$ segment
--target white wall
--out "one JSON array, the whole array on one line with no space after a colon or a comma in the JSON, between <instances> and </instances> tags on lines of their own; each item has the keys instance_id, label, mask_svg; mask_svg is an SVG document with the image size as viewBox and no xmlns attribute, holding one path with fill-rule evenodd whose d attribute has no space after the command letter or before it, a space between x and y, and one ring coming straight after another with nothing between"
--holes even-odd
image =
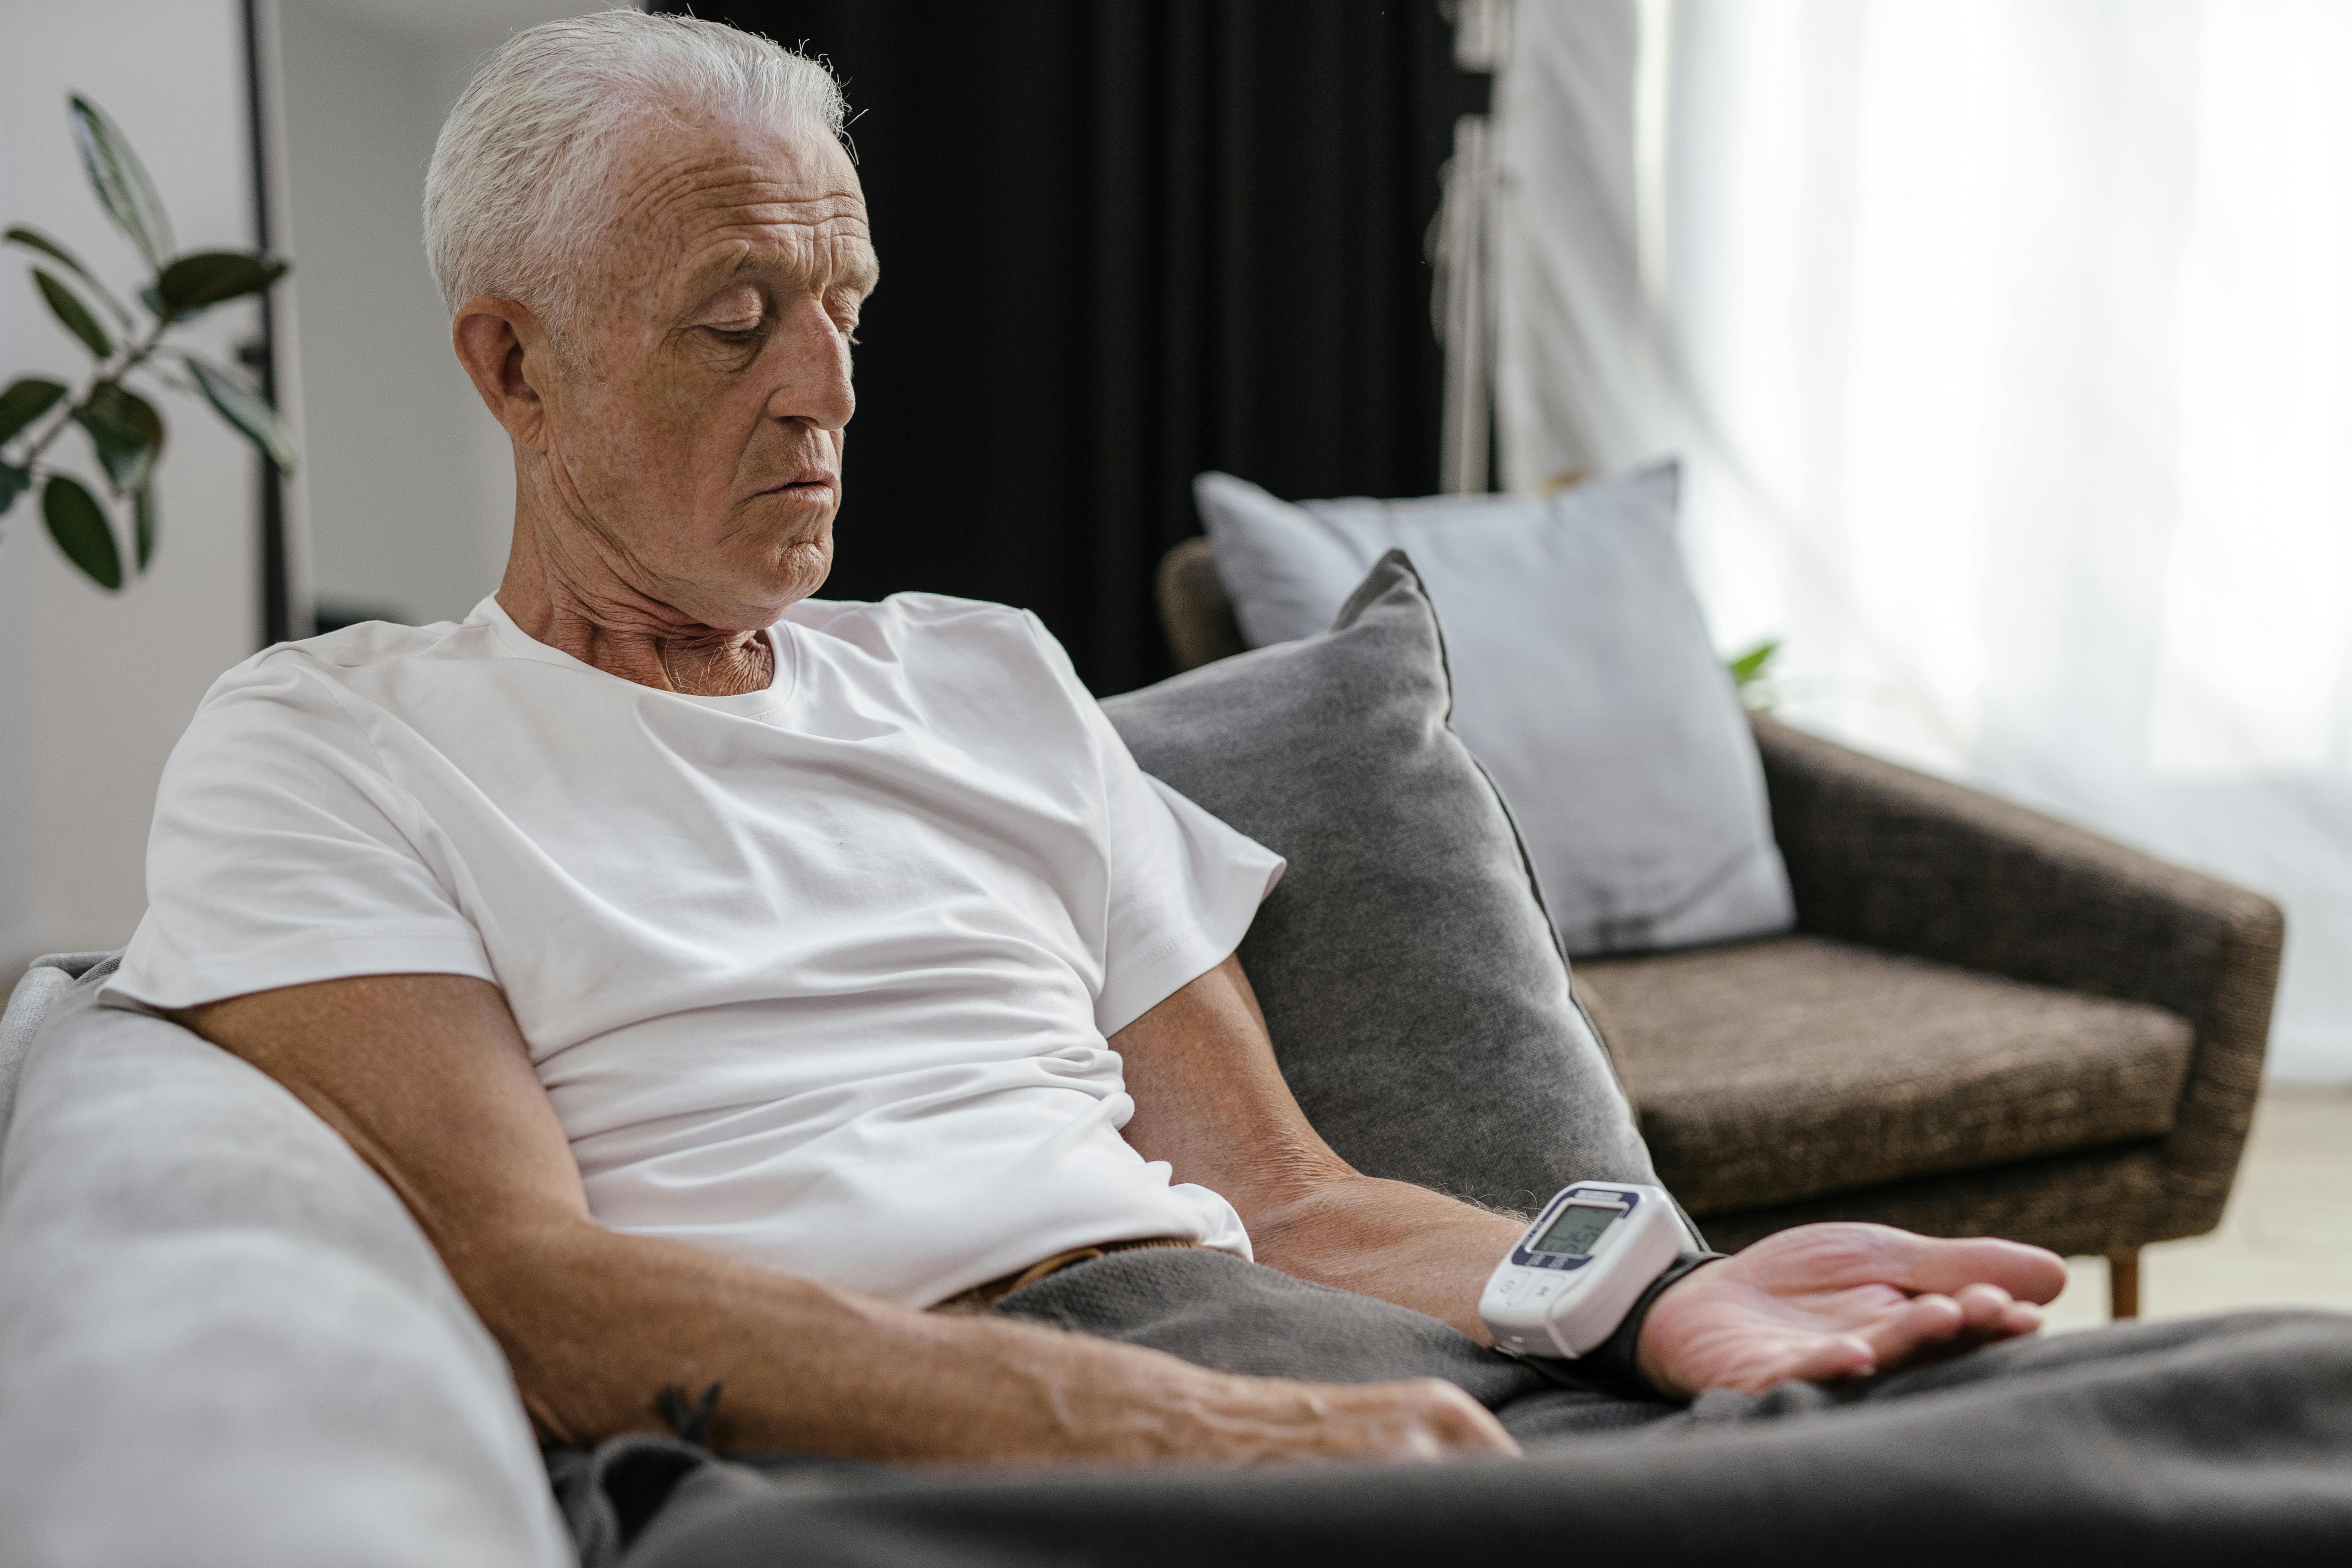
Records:
<instances>
[{"instance_id":1,"label":"white wall","mask_svg":"<svg viewBox=\"0 0 2352 1568\"><path fill-rule=\"evenodd\" d=\"M365 611L410 623L460 617L499 581L511 513L511 470L504 437L483 408L448 347L446 317L424 259L418 215L423 177L443 112L461 85L432 42L318 0L282 0L278 9L290 210L287 246L295 261L313 592L323 613Z\"/></svg>"},{"instance_id":2,"label":"white wall","mask_svg":"<svg viewBox=\"0 0 2352 1568\"><path fill-rule=\"evenodd\" d=\"M425 619L461 614L496 582L511 513L511 469L505 441L447 354L446 324L422 258L418 211L424 166L442 117L481 53L523 26L600 7L552 0L280 0L278 116L285 137L277 238L298 269L280 293L280 379L305 458L289 500L297 588ZM260 626L254 467L249 448L201 406L163 399L171 436L161 491L162 544L154 570L116 596L92 587L59 558L27 498L0 525L0 989L35 952L120 945L143 910L143 847L162 763L213 678L256 649ZM128 293L136 258L93 204L75 159L63 103L69 87L92 96L124 127L157 181L184 247L250 245L253 236L241 8L236 0L0 0L0 218L47 229ZM19 268L0 268L0 383L35 370L71 378L86 356L50 319ZM191 331L191 344L223 359L255 331L256 311L236 306Z\"/></svg>"},{"instance_id":3,"label":"white wall","mask_svg":"<svg viewBox=\"0 0 2352 1568\"><path fill-rule=\"evenodd\" d=\"M126 941L143 907L143 847L155 785L164 759L211 679L256 648L259 626L253 457L208 409L175 395L157 399L170 429L160 494L161 538L154 569L116 595L96 589L67 564L45 535L31 496L0 522L0 964L11 979L23 960L40 951L110 947ZM64 106L69 86L98 100L127 132L159 186L183 247L250 245L252 234L241 20L235 0L0 0L0 216L52 233L124 294L136 281L136 255L100 214L75 158ZM18 264L0 268L0 380L40 370L78 384L88 356L48 316ZM187 333L192 344L225 360L255 326L250 306L219 311ZM92 478L86 445L74 434L52 450Z\"/></svg>"},{"instance_id":4,"label":"white wall","mask_svg":"<svg viewBox=\"0 0 2352 1568\"><path fill-rule=\"evenodd\" d=\"M442 120L482 54L524 26L601 7L556 0L278 0L280 54L303 412L312 584L322 611L365 609L413 623L461 616L498 583L513 514L509 446L457 364L448 344L447 318L423 256L419 211L425 170Z\"/></svg>"}]
</instances>

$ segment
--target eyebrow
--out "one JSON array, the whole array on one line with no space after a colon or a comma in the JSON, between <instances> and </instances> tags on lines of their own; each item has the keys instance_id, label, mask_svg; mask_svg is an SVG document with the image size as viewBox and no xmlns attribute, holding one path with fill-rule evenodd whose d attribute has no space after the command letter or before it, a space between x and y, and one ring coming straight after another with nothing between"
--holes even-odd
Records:
<instances>
[{"instance_id":1,"label":"eyebrow","mask_svg":"<svg viewBox=\"0 0 2352 1568\"><path fill-rule=\"evenodd\" d=\"M690 298L688 309L702 304L712 292L746 275L789 276L800 280L807 276L803 269L783 264L776 248L747 247L730 259L714 260L688 276L685 291ZM829 268L823 291L828 293L844 287L855 289L863 298L879 286L879 259L869 240L862 236L841 236L823 247L834 253L843 241L850 242L849 254Z\"/></svg>"}]
</instances>

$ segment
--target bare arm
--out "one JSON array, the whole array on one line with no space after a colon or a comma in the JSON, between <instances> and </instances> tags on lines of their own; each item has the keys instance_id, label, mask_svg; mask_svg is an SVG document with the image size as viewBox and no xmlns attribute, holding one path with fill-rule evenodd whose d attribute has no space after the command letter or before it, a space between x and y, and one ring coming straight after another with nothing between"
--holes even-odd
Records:
<instances>
[{"instance_id":1,"label":"bare arm","mask_svg":"<svg viewBox=\"0 0 2352 1568\"><path fill-rule=\"evenodd\" d=\"M1339 1158L1310 1126L1280 1074L1258 1004L1237 959L1231 957L1114 1037L1137 1110L1124 1131L1145 1158L1170 1162L1178 1179L1205 1185L1233 1202L1249 1231L1257 1261L1299 1278L1387 1300L1426 1313L1484 1342L1491 1342L1475 1309L1486 1280L1524 1226L1412 1184L1363 1176Z\"/></svg>"},{"instance_id":2,"label":"bare arm","mask_svg":"<svg viewBox=\"0 0 2352 1568\"><path fill-rule=\"evenodd\" d=\"M278 1079L342 1134L403 1199L511 1363L523 1400L542 1436L580 1443L652 1426L657 1391L724 1384L712 1439L719 1446L892 1459L1090 1458L1260 1460L1296 1456L1423 1458L1508 1447L1489 1416L1448 1385L1417 1383L1343 1389L1211 1373L1155 1352L1013 1322L922 1313L731 1261L689 1244L612 1233L593 1222L567 1143L500 992L478 979L393 974L289 987L190 1009L180 1020Z\"/></svg>"},{"instance_id":3,"label":"bare arm","mask_svg":"<svg viewBox=\"0 0 2352 1568\"><path fill-rule=\"evenodd\" d=\"M1257 1003L1236 959L1230 958L1116 1036L1137 1110L1125 1132L1147 1158L1169 1160L1178 1178L1212 1187L1233 1202L1249 1228L1259 1260L1298 1277L1411 1306L1490 1343L1475 1308L1486 1281L1522 1226L1421 1188L1359 1174L1316 1135L1282 1079ZM1822 1380L1870 1373L1934 1348L2033 1332L2041 1321L2032 1303L2053 1300L2065 1282L2063 1263L2049 1252L2000 1240L1934 1240L1877 1225L1835 1224L1793 1227L1675 1282L1654 1302L1636 1352L1643 1372L1659 1390L1685 1396L1716 1385L1756 1390L1790 1378Z\"/></svg>"}]
</instances>

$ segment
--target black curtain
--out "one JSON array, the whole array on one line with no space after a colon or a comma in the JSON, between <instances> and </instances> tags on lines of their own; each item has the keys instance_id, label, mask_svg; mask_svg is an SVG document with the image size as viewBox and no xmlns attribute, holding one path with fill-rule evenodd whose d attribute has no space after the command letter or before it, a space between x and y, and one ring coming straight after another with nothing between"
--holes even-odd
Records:
<instances>
[{"instance_id":1,"label":"black curtain","mask_svg":"<svg viewBox=\"0 0 2352 1568\"><path fill-rule=\"evenodd\" d=\"M1151 573L1165 548L1198 531L1188 484L1201 468L1223 468L1288 497L1426 494L1436 487L1442 356L1430 326L1431 272L1423 253L1456 115L1483 109L1486 79L1460 73L1435 0L698 0L691 9L827 57L845 81L884 281L866 316L831 596L866 598L913 587L1008 602L1037 610L1099 694L1143 684L1170 668L1150 602Z\"/></svg>"}]
</instances>

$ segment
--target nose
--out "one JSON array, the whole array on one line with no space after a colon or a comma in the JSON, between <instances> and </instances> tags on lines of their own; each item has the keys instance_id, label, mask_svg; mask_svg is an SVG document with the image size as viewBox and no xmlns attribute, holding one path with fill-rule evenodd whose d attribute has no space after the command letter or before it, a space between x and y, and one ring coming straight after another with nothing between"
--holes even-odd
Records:
<instances>
[{"instance_id":1,"label":"nose","mask_svg":"<svg viewBox=\"0 0 2352 1568\"><path fill-rule=\"evenodd\" d=\"M780 420L800 422L827 432L840 432L853 416L856 406L850 346L846 336L818 300L801 300L773 341L772 349L779 357L775 384L767 406L768 415Z\"/></svg>"}]
</instances>

